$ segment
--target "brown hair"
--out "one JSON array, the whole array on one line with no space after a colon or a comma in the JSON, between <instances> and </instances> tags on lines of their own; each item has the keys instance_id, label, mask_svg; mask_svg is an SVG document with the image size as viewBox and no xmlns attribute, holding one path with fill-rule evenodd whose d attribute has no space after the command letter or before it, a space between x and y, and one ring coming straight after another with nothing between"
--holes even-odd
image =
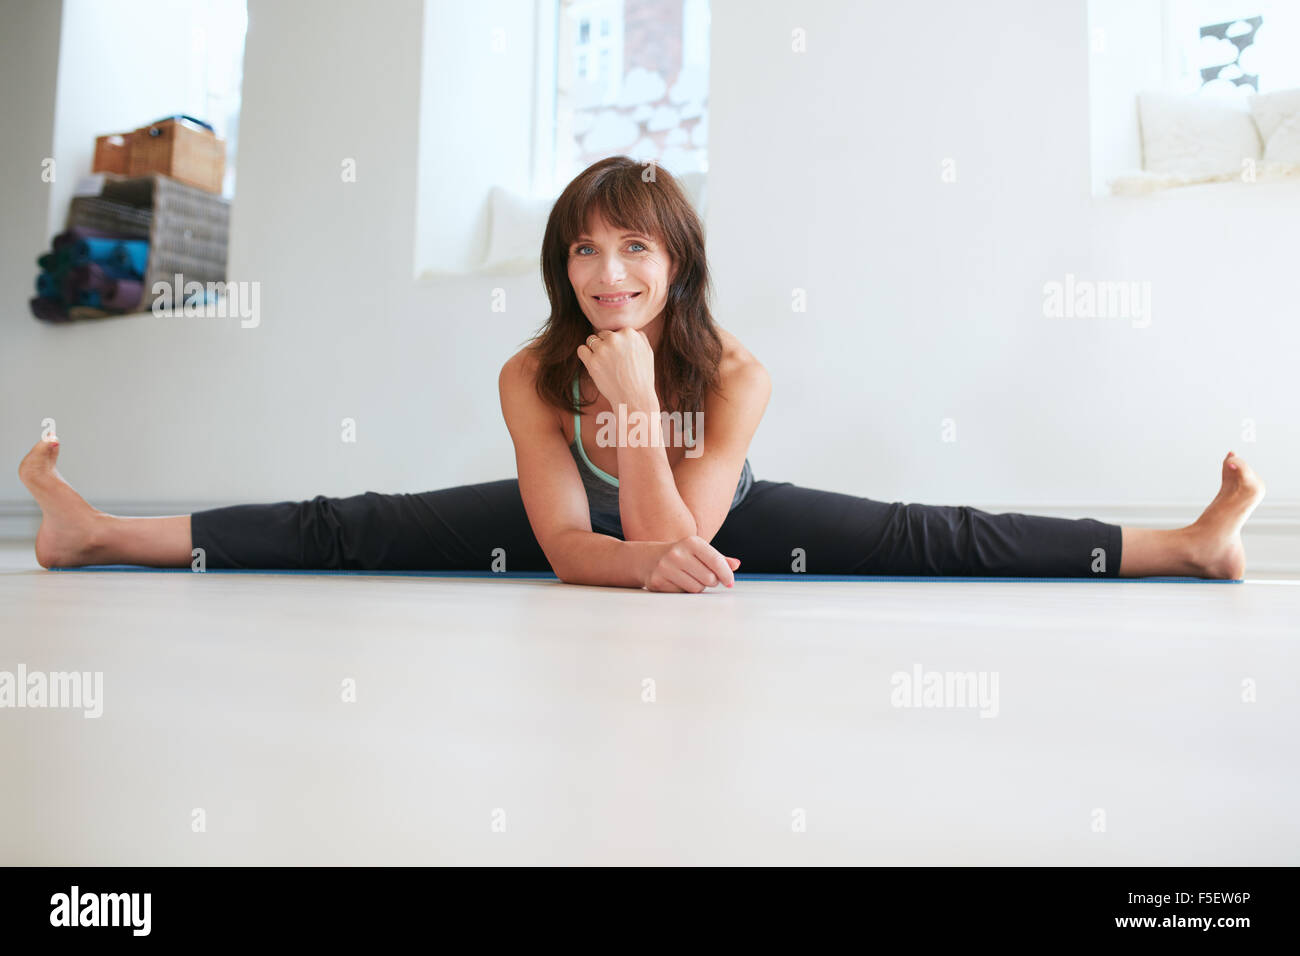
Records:
<instances>
[{"instance_id":1,"label":"brown hair","mask_svg":"<svg viewBox=\"0 0 1300 956\"><path fill-rule=\"evenodd\" d=\"M575 350L595 330L580 307L568 275L569 246L588 229L589 217L597 211L612 226L656 237L667 249L675 272L664 305L662 334L655 355L655 381L669 407L662 411L702 412L705 394L720 383L719 369L723 348L708 305L712 287L705 254L703 226L676 179L664 168L645 164L623 155L594 162L566 187L550 211L542 245L541 270L552 312L528 347L539 362L536 390L545 402L569 412L576 411L572 395L572 381L584 367Z\"/></svg>"}]
</instances>

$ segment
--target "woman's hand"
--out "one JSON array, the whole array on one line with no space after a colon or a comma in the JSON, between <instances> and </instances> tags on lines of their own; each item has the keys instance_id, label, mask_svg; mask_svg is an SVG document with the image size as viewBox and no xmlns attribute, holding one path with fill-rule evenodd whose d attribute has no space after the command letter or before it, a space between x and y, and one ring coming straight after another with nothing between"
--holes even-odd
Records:
<instances>
[{"instance_id":1,"label":"woman's hand","mask_svg":"<svg viewBox=\"0 0 1300 956\"><path fill-rule=\"evenodd\" d=\"M700 536L692 535L673 542L667 542L651 553L643 578L643 587L652 591L697 593L720 583L728 587L734 587L733 571L741 564L739 559L724 556Z\"/></svg>"},{"instance_id":2,"label":"woman's hand","mask_svg":"<svg viewBox=\"0 0 1300 956\"><path fill-rule=\"evenodd\" d=\"M600 330L590 335L584 344L578 347L577 353L601 394L616 408L620 403L636 410L653 412L658 410L658 400L655 388L654 352L645 334L638 329Z\"/></svg>"}]
</instances>

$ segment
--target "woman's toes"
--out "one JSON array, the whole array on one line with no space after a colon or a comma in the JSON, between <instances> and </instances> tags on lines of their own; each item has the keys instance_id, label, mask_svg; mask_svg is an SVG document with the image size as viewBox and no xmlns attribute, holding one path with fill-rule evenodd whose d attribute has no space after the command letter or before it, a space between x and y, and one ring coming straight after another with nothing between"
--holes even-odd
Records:
<instances>
[{"instance_id":1,"label":"woman's toes","mask_svg":"<svg viewBox=\"0 0 1300 956\"><path fill-rule=\"evenodd\" d=\"M1257 474L1248 463L1235 455L1232 460L1235 475L1239 476L1240 488L1252 498L1256 500L1263 497L1264 491L1264 485Z\"/></svg>"},{"instance_id":2,"label":"woman's toes","mask_svg":"<svg viewBox=\"0 0 1300 956\"><path fill-rule=\"evenodd\" d=\"M1262 497L1263 491L1263 485L1258 476L1245 460L1230 451L1224 460L1222 470L1222 479L1225 491L1241 494L1254 498Z\"/></svg>"},{"instance_id":3,"label":"woman's toes","mask_svg":"<svg viewBox=\"0 0 1300 956\"><path fill-rule=\"evenodd\" d=\"M26 485L39 480L54 469L57 462L59 447L57 439L50 440L40 439L19 464L19 477Z\"/></svg>"}]
</instances>

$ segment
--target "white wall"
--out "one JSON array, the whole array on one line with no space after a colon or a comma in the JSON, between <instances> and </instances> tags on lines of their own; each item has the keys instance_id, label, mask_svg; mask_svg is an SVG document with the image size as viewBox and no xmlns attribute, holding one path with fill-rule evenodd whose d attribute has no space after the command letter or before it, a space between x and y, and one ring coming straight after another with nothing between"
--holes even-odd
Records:
<instances>
[{"instance_id":1,"label":"white wall","mask_svg":"<svg viewBox=\"0 0 1300 956\"><path fill-rule=\"evenodd\" d=\"M1293 373L1300 335L1295 318L1293 226L1300 204L1300 187L1243 191L1227 206L1211 194L1126 201L1090 198L1087 6L1085 2L766 3L718 3L714 12L713 115L710 192L710 253L718 282L721 316L769 366L775 380L772 404L751 454L758 475L878 497L940 503L1206 503L1218 486L1218 463L1231 447L1257 464L1276 503L1300 494L1300 408ZM1042 284L1069 274L1091 279L1151 281L1153 322L1143 330L1121 321L1045 319ZM793 288L808 289L808 314L791 313ZM807 29L808 53L790 53L793 28ZM940 442L940 421L955 418L958 442ZM1242 444L1241 421L1257 421L1258 442ZM957 182L941 181L943 159L955 159Z\"/></svg>"},{"instance_id":2,"label":"white wall","mask_svg":"<svg viewBox=\"0 0 1300 956\"><path fill-rule=\"evenodd\" d=\"M750 455L757 476L882 498L942 503L1173 504L1199 509L1216 490L1218 462L1229 447L1250 457L1269 482L1271 502L1300 501L1293 243L1295 193L1248 193L1232 208L1207 199L1095 200L1090 197L1086 2L821 3L714 0L709 247L719 293L717 314L772 370L775 394ZM41 418L57 418L66 476L93 501L195 504L384 490L412 491L514 475L513 453L497 405L498 366L547 314L539 277L412 281L422 23L420 0L317 3L305 18L295 4L250 0L238 193L232 216L231 278L262 281L262 324L243 330L237 320L130 318L52 328L26 314L49 202L38 161L49 152L57 16L42 3L19 4L0 41L0 86L11 145L3 154L4 241L0 433L13 465L39 435ZM1119 321L1044 319L1042 285L1069 272L1083 278L1152 281L1154 321L1144 330ZM26 501L12 468L0 476L0 501ZM338 440L343 416L358 420L357 444ZM357 158L358 182L340 182L342 158ZM808 53L791 53L792 28L807 29ZM793 288L807 289L809 312L791 313ZM492 287L506 289L508 312L491 312ZM1240 442L1244 417L1257 420L1258 442ZM940 442L942 419L956 419L958 441ZM956 160L957 182L940 181L943 159Z\"/></svg>"},{"instance_id":3,"label":"white wall","mask_svg":"<svg viewBox=\"0 0 1300 956\"><path fill-rule=\"evenodd\" d=\"M25 348L27 327L36 324L27 312L27 299L35 295L36 253L49 236L45 235L51 185L42 182L43 161L52 154L61 4L30 2L6 2L3 9L3 28L0 32L0 122L7 131L4 148L0 150L0 331L0 430L10 451L11 428L16 424L14 398L30 380L14 381L15 371L35 359L34 353ZM4 470L5 484L0 499L14 489L22 490L10 468Z\"/></svg>"},{"instance_id":4,"label":"white wall","mask_svg":"<svg viewBox=\"0 0 1300 956\"><path fill-rule=\"evenodd\" d=\"M474 269L487 253L489 217L486 197L495 184L526 195L531 185L534 101L526 92L534 86L536 75L536 0L495 0L472 3L449 3L445 0L424 0L424 50L419 101L419 154L414 276L428 269L443 272ZM472 131L476 149L466 149L462 133Z\"/></svg>"}]
</instances>

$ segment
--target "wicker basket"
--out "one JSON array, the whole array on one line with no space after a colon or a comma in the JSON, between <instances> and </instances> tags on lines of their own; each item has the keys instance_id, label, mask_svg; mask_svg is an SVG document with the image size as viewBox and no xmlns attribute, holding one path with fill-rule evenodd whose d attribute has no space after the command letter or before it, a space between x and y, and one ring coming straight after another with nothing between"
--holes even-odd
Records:
<instances>
[{"instance_id":1,"label":"wicker basket","mask_svg":"<svg viewBox=\"0 0 1300 956\"><path fill-rule=\"evenodd\" d=\"M72 200L67 225L103 229L130 238L149 238L150 248L143 281L144 297L137 311L150 311L155 297L152 292L155 282L163 282L170 288L179 273L183 282L196 281L204 283L225 281L229 227L229 200L158 174L142 177L105 176L99 197L79 197Z\"/></svg>"},{"instance_id":2,"label":"wicker basket","mask_svg":"<svg viewBox=\"0 0 1300 956\"><path fill-rule=\"evenodd\" d=\"M78 226L99 230L126 238L148 238L150 231L151 211L126 204L108 201L98 197L81 196L71 199L67 228Z\"/></svg>"},{"instance_id":3,"label":"wicker basket","mask_svg":"<svg viewBox=\"0 0 1300 956\"><path fill-rule=\"evenodd\" d=\"M219 139L210 131L181 120L169 119L153 125L142 127L129 134L129 154L126 172L130 177L159 173L212 193L221 194L225 171L225 142Z\"/></svg>"},{"instance_id":4,"label":"wicker basket","mask_svg":"<svg viewBox=\"0 0 1300 956\"><path fill-rule=\"evenodd\" d=\"M130 153L129 134L111 134L97 137L92 168L92 172L102 172L128 175Z\"/></svg>"}]
</instances>

